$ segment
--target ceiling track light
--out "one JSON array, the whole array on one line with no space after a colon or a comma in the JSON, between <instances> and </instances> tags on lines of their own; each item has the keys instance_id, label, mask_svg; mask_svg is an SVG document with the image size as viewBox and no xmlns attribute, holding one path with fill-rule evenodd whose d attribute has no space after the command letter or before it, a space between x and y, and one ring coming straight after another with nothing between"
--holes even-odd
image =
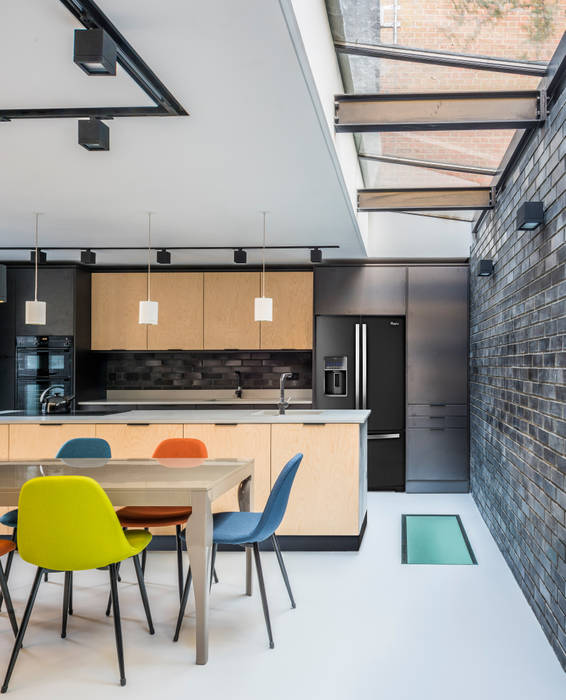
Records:
<instances>
[{"instance_id":1,"label":"ceiling track light","mask_svg":"<svg viewBox=\"0 0 566 700\"><path fill-rule=\"evenodd\" d=\"M321 263L322 261L322 251L320 248L316 247L316 248L311 249L310 255L311 263Z\"/></svg>"},{"instance_id":2,"label":"ceiling track light","mask_svg":"<svg viewBox=\"0 0 566 700\"><path fill-rule=\"evenodd\" d=\"M171 264L171 253L167 249L163 248L157 251L156 258L156 262L159 264L167 265Z\"/></svg>"},{"instance_id":3,"label":"ceiling track light","mask_svg":"<svg viewBox=\"0 0 566 700\"><path fill-rule=\"evenodd\" d=\"M117 53L116 44L107 33L103 29L98 28L94 29L76 29L74 35L74 62L86 73L90 76L99 75L112 76L116 76L116 63Z\"/></svg>"},{"instance_id":4,"label":"ceiling track light","mask_svg":"<svg viewBox=\"0 0 566 700\"><path fill-rule=\"evenodd\" d=\"M96 265L96 253L90 249L86 249L81 251L80 258L81 263L87 265Z\"/></svg>"},{"instance_id":5,"label":"ceiling track light","mask_svg":"<svg viewBox=\"0 0 566 700\"><path fill-rule=\"evenodd\" d=\"M239 264L246 264L247 262L247 253L244 249L240 248L239 248L235 250L234 251L234 263Z\"/></svg>"},{"instance_id":6,"label":"ceiling track light","mask_svg":"<svg viewBox=\"0 0 566 700\"><path fill-rule=\"evenodd\" d=\"M78 143L89 151L109 151L109 128L104 122L99 119L91 116L89 119L82 119L78 121Z\"/></svg>"}]
</instances>

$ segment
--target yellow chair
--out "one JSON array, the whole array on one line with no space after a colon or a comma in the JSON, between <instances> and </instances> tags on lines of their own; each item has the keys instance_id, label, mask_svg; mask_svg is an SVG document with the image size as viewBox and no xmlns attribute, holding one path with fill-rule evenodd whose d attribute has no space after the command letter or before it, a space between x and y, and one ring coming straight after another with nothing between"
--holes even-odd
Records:
<instances>
[{"instance_id":1,"label":"yellow chair","mask_svg":"<svg viewBox=\"0 0 566 700\"><path fill-rule=\"evenodd\" d=\"M48 476L33 479L25 483L20 492L17 536L19 553L22 559L38 567L1 690L6 692L23 640L43 574L48 570L65 572L64 599L61 636L65 638L72 571L109 567L112 600L114 609L114 624L121 686L126 684L117 582L117 564L128 558L133 558L150 634L154 632L148 600L138 555L151 541L151 534L143 530L123 531L109 498L97 482L86 476Z\"/></svg>"}]
</instances>

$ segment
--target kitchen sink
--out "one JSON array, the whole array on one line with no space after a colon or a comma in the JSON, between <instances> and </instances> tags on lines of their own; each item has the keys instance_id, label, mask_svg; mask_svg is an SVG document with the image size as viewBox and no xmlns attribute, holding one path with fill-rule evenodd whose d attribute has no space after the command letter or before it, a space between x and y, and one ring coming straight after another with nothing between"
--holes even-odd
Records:
<instances>
[{"instance_id":1,"label":"kitchen sink","mask_svg":"<svg viewBox=\"0 0 566 700\"><path fill-rule=\"evenodd\" d=\"M303 415L308 416L319 415L323 413L323 411L311 410L290 410L288 409L284 415L290 415L294 416ZM260 410L258 411L254 411L251 415L258 416L276 416L280 415L278 410Z\"/></svg>"}]
</instances>

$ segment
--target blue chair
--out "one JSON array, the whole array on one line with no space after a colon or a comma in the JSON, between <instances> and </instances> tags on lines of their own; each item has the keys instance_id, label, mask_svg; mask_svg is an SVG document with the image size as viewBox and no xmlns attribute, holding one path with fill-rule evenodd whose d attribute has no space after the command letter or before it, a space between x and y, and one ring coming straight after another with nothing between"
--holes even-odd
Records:
<instances>
[{"instance_id":1,"label":"blue chair","mask_svg":"<svg viewBox=\"0 0 566 700\"><path fill-rule=\"evenodd\" d=\"M79 459L93 458L106 459L111 459L111 450L110 446L106 440L99 438L90 438L74 438L67 441L61 446L56 455L56 458ZM0 517L0 523L6 526L14 529L12 537L12 542L17 542L18 509L13 509ZM5 571L5 578L8 579L11 569L14 549L8 555ZM0 594L0 609L1 609L4 597ZM72 615L72 593L71 598L69 611ZM44 580L48 581L48 574L46 571L44 575Z\"/></svg>"},{"instance_id":2,"label":"blue chair","mask_svg":"<svg viewBox=\"0 0 566 700\"><path fill-rule=\"evenodd\" d=\"M286 570L275 532L284 517L292 485L303 456L299 452L284 467L274 485L265 507L263 513L247 512L222 512L213 515L213 542L211 568L212 573L214 567L217 548L219 544L244 546L252 545L270 648L274 647L271 625L258 543L271 539L288 593L292 607L296 607ZM189 567L182 598L174 637L174 641L178 641L188 598L192 576L190 567Z\"/></svg>"}]
</instances>

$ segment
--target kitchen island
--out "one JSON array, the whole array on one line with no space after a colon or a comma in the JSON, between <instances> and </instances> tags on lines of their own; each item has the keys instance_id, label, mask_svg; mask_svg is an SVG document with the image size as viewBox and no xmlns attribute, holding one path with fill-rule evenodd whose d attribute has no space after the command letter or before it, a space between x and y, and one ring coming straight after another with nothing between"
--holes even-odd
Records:
<instances>
[{"instance_id":1,"label":"kitchen island","mask_svg":"<svg viewBox=\"0 0 566 700\"><path fill-rule=\"evenodd\" d=\"M132 411L97 415L0 416L0 459L28 459L32 461L53 457L62 443L74 437L100 437L108 440L114 458L148 458L161 440L171 437L195 437L206 443L210 458L253 458L255 463L254 479L255 487L253 510L262 510L277 476L288 459L300 451L304 456L291 495L286 516L278 532L284 549L359 549L365 527L367 495L367 410L289 410L281 417L276 410L180 410ZM238 510L237 493L234 489L214 502L214 510ZM155 547L170 548L173 539L162 529L155 531Z\"/></svg>"}]
</instances>

